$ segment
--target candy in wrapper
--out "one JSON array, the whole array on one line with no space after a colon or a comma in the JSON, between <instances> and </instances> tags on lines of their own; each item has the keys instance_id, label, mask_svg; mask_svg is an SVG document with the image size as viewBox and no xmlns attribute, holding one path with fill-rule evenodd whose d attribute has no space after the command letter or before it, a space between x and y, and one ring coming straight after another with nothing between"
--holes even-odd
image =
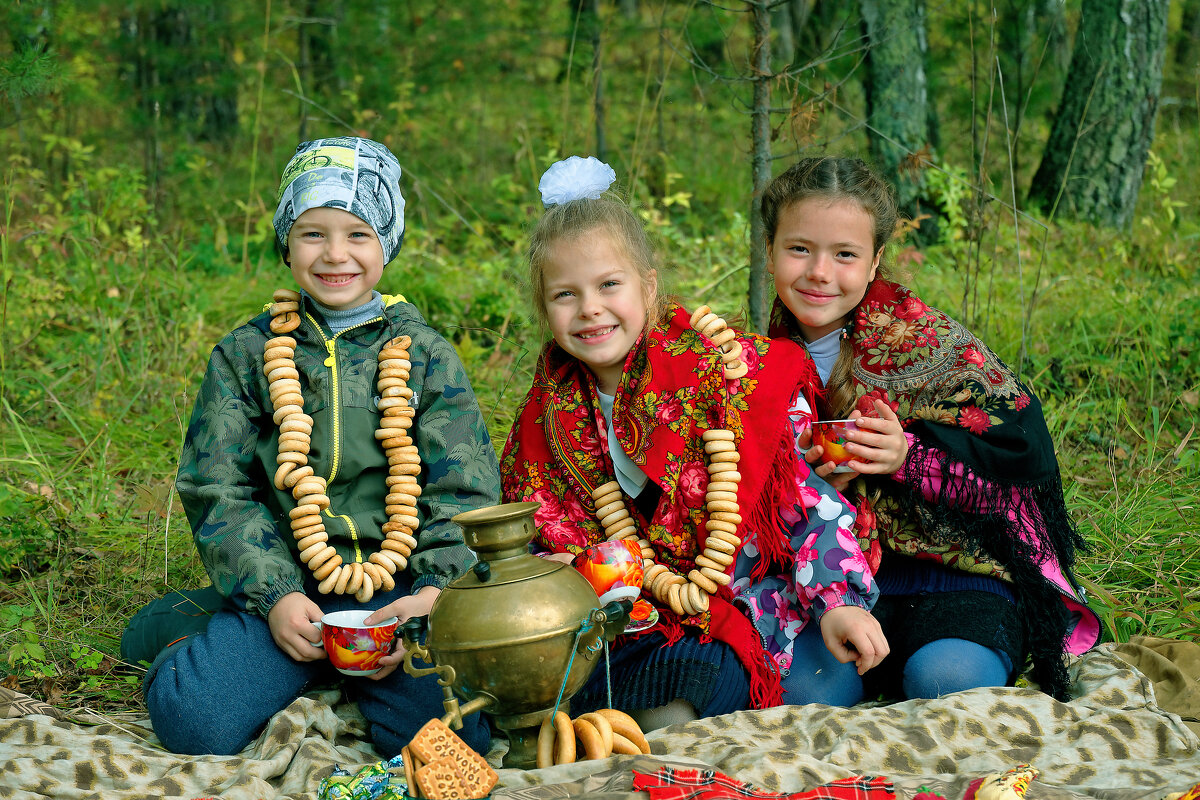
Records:
<instances>
[{"instance_id":1,"label":"candy in wrapper","mask_svg":"<svg viewBox=\"0 0 1200 800\"><path fill-rule=\"evenodd\" d=\"M335 767L334 771L321 782L317 793L318 800L406 800L408 787L402 774L393 773L392 770L402 770L403 764L401 756L396 756L389 760L376 762L360 768L353 774L340 767Z\"/></svg>"}]
</instances>

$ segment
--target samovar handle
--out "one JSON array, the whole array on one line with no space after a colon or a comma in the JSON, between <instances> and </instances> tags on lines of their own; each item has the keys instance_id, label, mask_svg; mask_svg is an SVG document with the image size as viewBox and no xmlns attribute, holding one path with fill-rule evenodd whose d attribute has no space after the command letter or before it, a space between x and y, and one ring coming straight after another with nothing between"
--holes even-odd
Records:
<instances>
[{"instance_id":1,"label":"samovar handle","mask_svg":"<svg viewBox=\"0 0 1200 800\"><path fill-rule=\"evenodd\" d=\"M627 627L634 602L628 599L613 600L601 608L596 608L592 610L586 622L590 622L595 627L594 634L580 636L577 647L577 652L590 660L599 652L601 639L611 642Z\"/></svg>"}]
</instances>

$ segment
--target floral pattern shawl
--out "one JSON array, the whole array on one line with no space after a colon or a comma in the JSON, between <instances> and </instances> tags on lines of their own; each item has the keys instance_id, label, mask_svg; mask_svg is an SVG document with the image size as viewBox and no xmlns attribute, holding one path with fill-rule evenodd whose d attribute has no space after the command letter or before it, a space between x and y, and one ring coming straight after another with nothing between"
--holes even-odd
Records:
<instances>
[{"instance_id":1,"label":"floral pattern shawl","mask_svg":"<svg viewBox=\"0 0 1200 800\"><path fill-rule=\"evenodd\" d=\"M659 562L686 576L705 543L705 499L708 477L701 433L720 427L734 432L740 455L739 503L743 520L737 534L744 540L754 537L761 553L755 574L762 576L776 563L791 568L787 529L777 512L778 503L787 501L800 468L788 421L788 410L797 393L817 384L815 370L803 347L751 334L738 335L749 374L738 380L726 381L719 349L691 327L687 311L675 305L662 323L641 338L628 355L613 406L613 429L622 448L662 491L657 507L647 520L631 502L626 505ZM502 488L505 501L532 500L542 505L535 515L536 545L551 551L576 553L605 536L595 515L590 493L614 475L594 378L588 369L551 342L540 356L532 386L520 409L501 459ZM682 620L661 606L659 627L672 642L682 634L681 623L732 645L751 675L752 699L760 707L778 699L778 678L749 620L732 605L728 587L711 598L709 613Z\"/></svg>"},{"instance_id":2,"label":"floral pattern shawl","mask_svg":"<svg viewBox=\"0 0 1200 800\"><path fill-rule=\"evenodd\" d=\"M904 286L880 279L872 282L849 327L853 349L852 378L859 412L875 417L874 400L881 400L893 407L912 443L905 464L894 476L862 476L855 480L859 541L875 569L883 549L935 561L952 568L999 577L1014 584L1018 614L1026 621L1025 640L1033 659L1034 678L1048 693L1064 698L1067 678L1062 656L1073 621L1060 591L1043 572L1060 571L1069 581L1076 551L1085 545L1067 515L1053 443L1037 398L992 351L962 325L928 305ZM800 337L792 316L778 299L772 314L772 335Z\"/></svg>"}]
</instances>

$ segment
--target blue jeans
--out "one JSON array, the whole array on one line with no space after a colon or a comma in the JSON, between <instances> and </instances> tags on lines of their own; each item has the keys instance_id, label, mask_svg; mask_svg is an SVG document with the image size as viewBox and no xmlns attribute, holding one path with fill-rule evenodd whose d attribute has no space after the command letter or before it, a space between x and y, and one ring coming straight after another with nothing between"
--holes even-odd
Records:
<instances>
[{"instance_id":1,"label":"blue jeans","mask_svg":"<svg viewBox=\"0 0 1200 800\"><path fill-rule=\"evenodd\" d=\"M917 650L903 665L892 664L890 655L874 670L903 669L902 681L905 699L935 698L954 692L977 687L1006 685L1013 667L1007 653L958 638L947 638L933 641ZM788 675L783 678L784 702L788 704L821 703L834 706L852 706L864 699L863 681L852 662L844 664L836 660L825 645L818 624L809 623L795 640L792 664Z\"/></svg>"},{"instance_id":2,"label":"blue jeans","mask_svg":"<svg viewBox=\"0 0 1200 800\"><path fill-rule=\"evenodd\" d=\"M164 651L154 662L144 684L147 706L154 731L169 751L185 754L235 755L256 738L270 718L310 688L342 681L347 698L354 699L367 722L369 737L380 754L387 758L398 754L425 722L444 713L441 690L434 675L414 679L400 668L380 681L342 676L325 660L298 663L277 647L264 618L228 607L214 613L205 632L192 635ZM365 605L351 597L311 595L325 613L352 608L378 608L408 593L407 582L399 582L395 590L378 595ZM491 731L479 713L467 717L458 735L477 751L487 753Z\"/></svg>"}]
</instances>

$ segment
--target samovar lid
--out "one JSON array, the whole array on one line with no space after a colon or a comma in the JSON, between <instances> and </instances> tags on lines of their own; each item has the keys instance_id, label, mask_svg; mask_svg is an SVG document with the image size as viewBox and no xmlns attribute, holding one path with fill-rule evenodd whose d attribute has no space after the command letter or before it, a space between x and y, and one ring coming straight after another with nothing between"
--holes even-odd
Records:
<instances>
[{"instance_id":1,"label":"samovar lid","mask_svg":"<svg viewBox=\"0 0 1200 800\"><path fill-rule=\"evenodd\" d=\"M465 544L484 561L492 561L528 553L528 545L536 533L533 521L533 513L541 506L538 502L515 502L476 509L455 515L451 520L462 526Z\"/></svg>"}]
</instances>

